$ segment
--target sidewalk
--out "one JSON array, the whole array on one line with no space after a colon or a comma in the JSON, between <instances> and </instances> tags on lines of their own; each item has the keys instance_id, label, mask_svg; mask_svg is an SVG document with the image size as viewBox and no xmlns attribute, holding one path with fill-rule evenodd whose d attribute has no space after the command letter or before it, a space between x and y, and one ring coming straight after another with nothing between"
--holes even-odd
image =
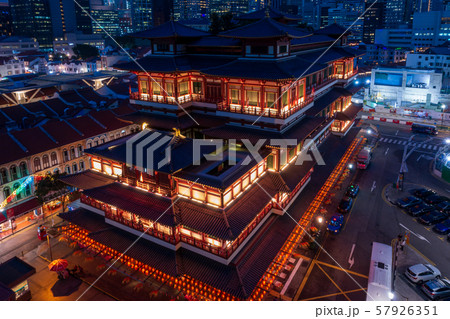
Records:
<instances>
[{"instance_id":1,"label":"sidewalk","mask_svg":"<svg viewBox=\"0 0 450 319\"><path fill-rule=\"evenodd\" d=\"M404 274L407 268L413 265L422 263L426 264L430 262L421 255L410 245L406 245L403 251L399 251L398 255L397 266L393 280L394 280L394 301L419 301L428 300L425 295L421 293L420 288L415 284L409 281ZM395 243L395 239L393 242ZM395 249L394 252L395 255Z\"/></svg>"},{"instance_id":2,"label":"sidewalk","mask_svg":"<svg viewBox=\"0 0 450 319\"><path fill-rule=\"evenodd\" d=\"M113 262L106 259L100 255L92 252L87 249L80 249L75 245L59 237L50 239L52 260L62 258L69 262L69 269L73 269L75 265L81 266L83 270L81 274L72 276L68 279L58 281L56 273L51 272L47 269L50 259L50 250L45 242L24 257L25 261L36 267L37 273L29 279L33 300L77 300L81 295L81 300L115 300L134 301L157 300L185 300L184 295L179 291L153 279L151 275L146 275L137 270L128 268L125 264L117 262L109 269ZM95 286L84 293L93 283Z\"/></svg>"},{"instance_id":3,"label":"sidewalk","mask_svg":"<svg viewBox=\"0 0 450 319\"><path fill-rule=\"evenodd\" d=\"M367 112L361 111L360 115L362 119L367 119L385 122L407 125L411 125L414 121L414 123L420 123L434 125L438 127L438 129L445 130L450 130L450 126L448 125L448 121L444 121L444 123L437 119L432 119L432 120L416 117L412 117L399 115L394 113L374 112ZM374 118L368 118L372 116Z\"/></svg>"}]
</instances>

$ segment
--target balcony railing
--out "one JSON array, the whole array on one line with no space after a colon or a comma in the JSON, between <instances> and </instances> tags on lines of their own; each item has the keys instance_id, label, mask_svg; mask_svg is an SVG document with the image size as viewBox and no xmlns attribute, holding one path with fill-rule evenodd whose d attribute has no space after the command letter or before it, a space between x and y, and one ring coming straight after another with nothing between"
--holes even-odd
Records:
<instances>
[{"instance_id":1,"label":"balcony railing","mask_svg":"<svg viewBox=\"0 0 450 319\"><path fill-rule=\"evenodd\" d=\"M309 95L309 97L293 106L285 107L279 111L278 109L268 108L262 108L258 106L243 106L235 104L226 105L221 103L217 105L217 110L222 111L242 114L260 116L275 118L286 118L290 116L298 111L313 101L314 97Z\"/></svg>"},{"instance_id":2,"label":"balcony railing","mask_svg":"<svg viewBox=\"0 0 450 319\"><path fill-rule=\"evenodd\" d=\"M203 95L197 94L185 95L178 97L178 103L176 101L176 97L157 95L153 95L145 94L137 92L132 92L130 95L130 99L159 103L166 104L177 105L175 104L184 104L190 102L218 103L223 99L219 97L218 98L204 97Z\"/></svg>"}]
</instances>

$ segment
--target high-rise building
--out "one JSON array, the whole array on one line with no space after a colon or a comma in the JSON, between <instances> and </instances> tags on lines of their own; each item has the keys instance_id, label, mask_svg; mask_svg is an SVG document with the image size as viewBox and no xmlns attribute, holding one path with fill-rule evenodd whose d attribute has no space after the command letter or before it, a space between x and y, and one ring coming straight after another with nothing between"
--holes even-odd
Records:
<instances>
[{"instance_id":1,"label":"high-rise building","mask_svg":"<svg viewBox=\"0 0 450 319\"><path fill-rule=\"evenodd\" d=\"M249 1L247 0L230 0L226 1L220 0L209 0L210 8L210 13L214 12L220 14L227 13L225 12L230 12L234 15L237 15L248 12L249 5Z\"/></svg>"},{"instance_id":2,"label":"high-rise building","mask_svg":"<svg viewBox=\"0 0 450 319\"><path fill-rule=\"evenodd\" d=\"M153 0L152 16L152 20L153 24L154 27L162 24L170 20L172 15L173 15L174 5L173 0Z\"/></svg>"},{"instance_id":3,"label":"high-rise building","mask_svg":"<svg viewBox=\"0 0 450 319\"><path fill-rule=\"evenodd\" d=\"M12 34L11 13L9 5L6 3L0 3L0 35L3 36L9 36Z\"/></svg>"},{"instance_id":4,"label":"high-rise building","mask_svg":"<svg viewBox=\"0 0 450 319\"><path fill-rule=\"evenodd\" d=\"M363 34L362 39L365 44L373 44L375 39L375 29L383 29L384 23L384 15L385 7L383 2L379 1L374 4L374 0L366 0L364 9L365 15L364 14L363 30Z\"/></svg>"},{"instance_id":5,"label":"high-rise building","mask_svg":"<svg viewBox=\"0 0 450 319\"><path fill-rule=\"evenodd\" d=\"M65 33L70 32L75 32L76 28L75 9L75 4L73 0L49 0L50 12L52 22L53 36L56 37L62 37Z\"/></svg>"},{"instance_id":6,"label":"high-rise building","mask_svg":"<svg viewBox=\"0 0 450 319\"><path fill-rule=\"evenodd\" d=\"M89 16L91 14L90 11L90 1L88 0L77 0L78 5L75 2L75 13L76 27L78 31L80 31L85 34L91 34L92 32L92 26L93 22Z\"/></svg>"},{"instance_id":7,"label":"high-rise building","mask_svg":"<svg viewBox=\"0 0 450 319\"><path fill-rule=\"evenodd\" d=\"M53 44L53 32L49 1L47 0L35 0L31 1L27 0L10 0L12 22L14 34L27 37L36 38L40 45L41 50L48 51L52 50Z\"/></svg>"},{"instance_id":8,"label":"high-rise building","mask_svg":"<svg viewBox=\"0 0 450 319\"><path fill-rule=\"evenodd\" d=\"M174 0L173 6L173 10L175 20L183 20L202 19L209 18L209 0Z\"/></svg>"},{"instance_id":9,"label":"high-rise building","mask_svg":"<svg viewBox=\"0 0 450 319\"><path fill-rule=\"evenodd\" d=\"M132 9L131 14L133 29L134 32L136 32L150 29L152 25L152 4L153 0L132 0Z\"/></svg>"},{"instance_id":10,"label":"high-rise building","mask_svg":"<svg viewBox=\"0 0 450 319\"><path fill-rule=\"evenodd\" d=\"M91 6L91 13L92 17L96 20L96 23L93 23L93 34L101 34L106 36L106 33L112 36L117 36L121 34L119 22L119 17L117 7L110 5L104 6Z\"/></svg>"},{"instance_id":11,"label":"high-rise building","mask_svg":"<svg viewBox=\"0 0 450 319\"><path fill-rule=\"evenodd\" d=\"M450 27L450 11L429 11L431 12L415 13L414 15L412 31L413 45L417 48L427 48L441 45L450 39L449 33Z\"/></svg>"},{"instance_id":12,"label":"high-rise building","mask_svg":"<svg viewBox=\"0 0 450 319\"><path fill-rule=\"evenodd\" d=\"M416 4L417 4L415 0L391 0L385 1L385 5L384 24L385 28L397 28L404 25L411 27L413 15L416 9Z\"/></svg>"}]
</instances>

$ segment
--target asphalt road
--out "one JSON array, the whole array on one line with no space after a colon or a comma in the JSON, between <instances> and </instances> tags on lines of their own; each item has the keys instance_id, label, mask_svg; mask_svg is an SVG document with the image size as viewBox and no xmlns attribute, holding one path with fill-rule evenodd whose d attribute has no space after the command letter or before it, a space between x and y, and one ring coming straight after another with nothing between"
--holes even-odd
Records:
<instances>
[{"instance_id":1,"label":"asphalt road","mask_svg":"<svg viewBox=\"0 0 450 319\"><path fill-rule=\"evenodd\" d=\"M364 121L363 127L369 123L377 124L380 135L378 146L374 151L371 163L367 170L359 170L355 173L354 182L360 184L360 192L350 213L346 215L347 220L342 232L337 235L327 235L322 250L318 253L309 270L299 291L299 300L365 300L366 296L362 288L366 288L371 252L371 243L375 241L388 244L399 234L405 233L405 227L427 240L420 239L415 236L411 236L410 243L427 258L437 265L445 277L450 277L450 243L433 232L430 228L426 228L398 208L390 204L383 199L384 187L396 182L405 145L412 135L408 126L378 122ZM405 177L405 182L412 183L432 188L444 195L450 193L450 185L435 178L429 171L432 158L443 144L446 137L441 134L436 137L417 135L413 137L411 142L421 146L414 151L406 161L409 171ZM349 271L343 271L341 267Z\"/></svg>"}]
</instances>

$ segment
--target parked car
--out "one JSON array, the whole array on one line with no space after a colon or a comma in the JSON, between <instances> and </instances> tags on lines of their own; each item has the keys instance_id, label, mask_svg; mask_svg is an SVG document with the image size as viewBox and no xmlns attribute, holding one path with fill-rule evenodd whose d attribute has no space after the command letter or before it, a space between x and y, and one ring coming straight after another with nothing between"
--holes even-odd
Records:
<instances>
[{"instance_id":1,"label":"parked car","mask_svg":"<svg viewBox=\"0 0 450 319\"><path fill-rule=\"evenodd\" d=\"M425 283L421 286L422 291L431 299L433 300L437 300L448 297L450 296L450 281L445 279L435 279L429 281Z\"/></svg>"},{"instance_id":2,"label":"parked car","mask_svg":"<svg viewBox=\"0 0 450 319\"><path fill-rule=\"evenodd\" d=\"M359 192L359 185L355 184L351 184L347 189L346 194L346 196L350 197L355 198Z\"/></svg>"},{"instance_id":3,"label":"parked car","mask_svg":"<svg viewBox=\"0 0 450 319\"><path fill-rule=\"evenodd\" d=\"M337 214L332 216L328 224L328 228L327 226L328 231L332 232L333 233L339 233L344 223L344 216L341 214Z\"/></svg>"},{"instance_id":4,"label":"parked car","mask_svg":"<svg viewBox=\"0 0 450 319\"><path fill-rule=\"evenodd\" d=\"M435 225L433 228L434 231L440 234L449 234L450 232L450 219L448 219L440 223Z\"/></svg>"},{"instance_id":5,"label":"parked car","mask_svg":"<svg viewBox=\"0 0 450 319\"><path fill-rule=\"evenodd\" d=\"M432 211L427 213L421 216L418 220L421 223L425 225L433 225L441 222L447 219L448 217L447 215L439 212L435 210Z\"/></svg>"},{"instance_id":6,"label":"parked car","mask_svg":"<svg viewBox=\"0 0 450 319\"><path fill-rule=\"evenodd\" d=\"M427 204L436 205L444 201L446 201L447 198L439 195L434 194L436 195L431 195L424 198L424 200Z\"/></svg>"},{"instance_id":7,"label":"parked car","mask_svg":"<svg viewBox=\"0 0 450 319\"><path fill-rule=\"evenodd\" d=\"M361 150L357 156L357 168L360 169L367 169L368 165L369 166L371 158L371 155L370 150L369 150L365 148Z\"/></svg>"},{"instance_id":8,"label":"parked car","mask_svg":"<svg viewBox=\"0 0 450 319\"><path fill-rule=\"evenodd\" d=\"M403 198L402 198L397 201L397 206L401 207L402 208L407 208L411 206L417 205L417 204L421 203L421 200L416 197L412 196L407 197Z\"/></svg>"},{"instance_id":9,"label":"parked car","mask_svg":"<svg viewBox=\"0 0 450 319\"><path fill-rule=\"evenodd\" d=\"M432 190L424 188L420 188L422 189L415 189L411 191L412 195L419 198L424 198L428 196L435 195L437 194Z\"/></svg>"},{"instance_id":10,"label":"parked car","mask_svg":"<svg viewBox=\"0 0 450 319\"><path fill-rule=\"evenodd\" d=\"M432 280L436 278L440 278L441 274L441 273L437 268L430 264L418 264L411 266L405 271L405 275L408 279L414 283L418 283L420 284L429 280Z\"/></svg>"},{"instance_id":11,"label":"parked car","mask_svg":"<svg viewBox=\"0 0 450 319\"><path fill-rule=\"evenodd\" d=\"M409 214L414 217L418 217L424 214L433 210L434 210L434 207L430 205L423 203L425 202L420 202L419 204L412 206L411 206L406 209L408 213Z\"/></svg>"},{"instance_id":12,"label":"parked car","mask_svg":"<svg viewBox=\"0 0 450 319\"><path fill-rule=\"evenodd\" d=\"M338 211L341 213L348 213L351 209L353 204L353 200L351 197L345 196L341 201L338 207Z\"/></svg>"},{"instance_id":13,"label":"parked car","mask_svg":"<svg viewBox=\"0 0 450 319\"><path fill-rule=\"evenodd\" d=\"M450 214L450 201L443 201L436 205L435 204L435 208L439 211L443 213Z\"/></svg>"}]
</instances>

